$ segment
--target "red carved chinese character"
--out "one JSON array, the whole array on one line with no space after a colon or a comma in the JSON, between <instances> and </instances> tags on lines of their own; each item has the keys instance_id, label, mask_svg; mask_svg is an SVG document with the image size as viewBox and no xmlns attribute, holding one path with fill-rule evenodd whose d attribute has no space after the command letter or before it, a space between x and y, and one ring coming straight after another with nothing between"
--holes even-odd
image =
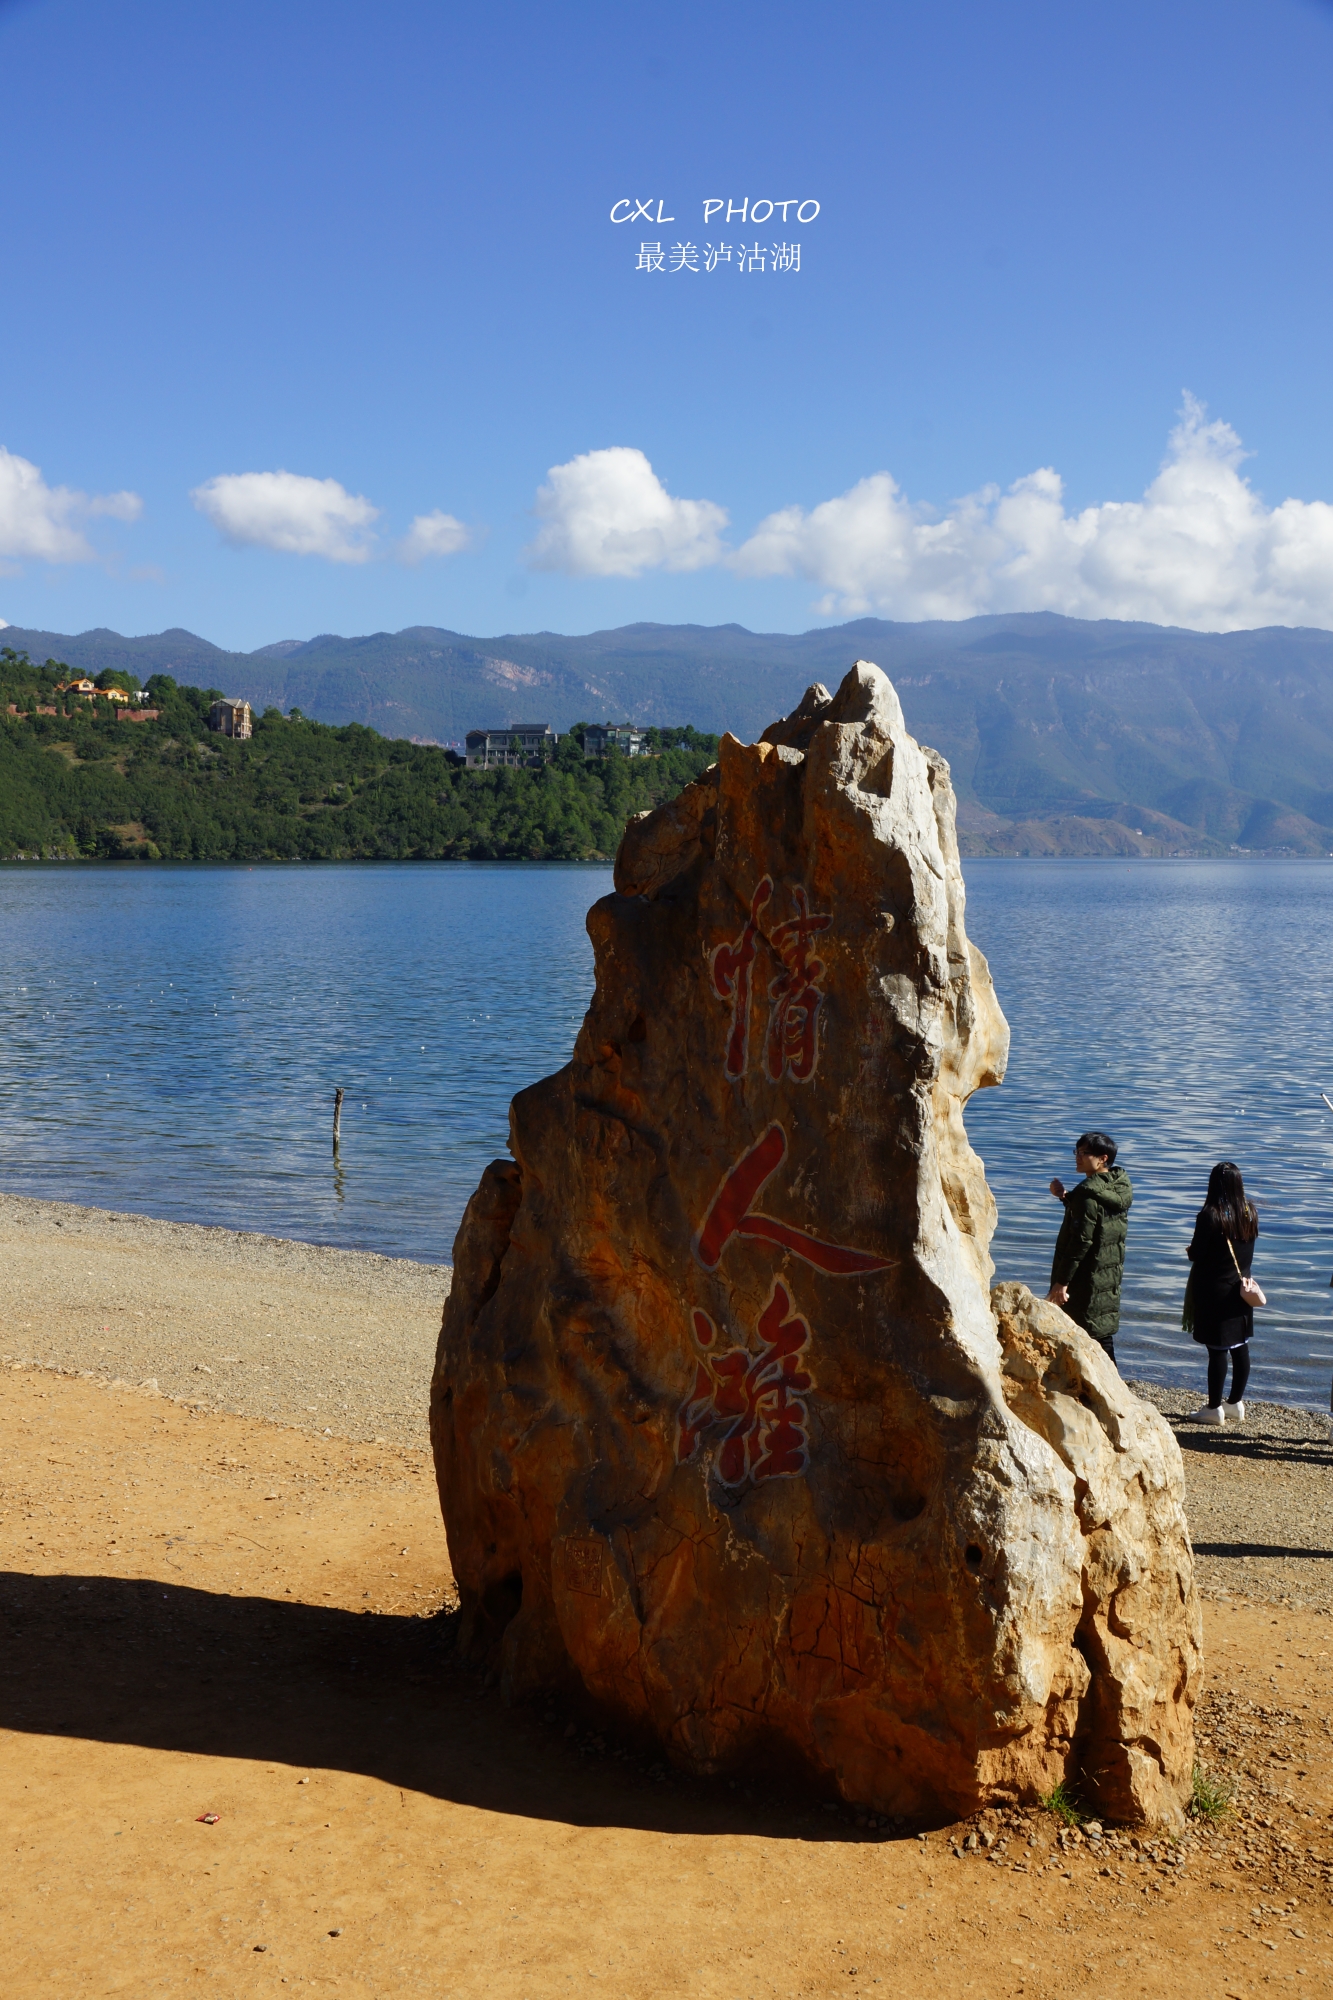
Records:
<instances>
[{"instance_id":1,"label":"red carved chinese character","mask_svg":"<svg viewBox=\"0 0 1333 2000\"><path fill-rule=\"evenodd\" d=\"M765 1063L770 1077L779 1081L785 1068L794 1080L804 1082L813 1076L817 1059L817 1020L823 994L819 983L827 967L810 952L809 940L830 927L831 914L810 914L805 890L799 886L792 890L798 916L774 927L770 941L783 966L768 988L771 1004Z\"/></svg>"},{"instance_id":2,"label":"red carved chinese character","mask_svg":"<svg viewBox=\"0 0 1333 2000\"><path fill-rule=\"evenodd\" d=\"M697 1366L694 1390L679 1414L677 1459L682 1462L692 1454L703 1432L715 1424L727 1424L716 1462L721 1481L732 1486L803 1473L808 1459L807 1408L801 1397L814 1383L810 1371L798 1358L810 1342L810 1324L798 1313L784 1284L777 1280L757 1321L759 1353L740 1347L714 1354L717 1329L710 1317L697 1309L693 1315L695 1335L706 1356Z\"/></svg>"},{"instance_id":3,"label":"red carved chinese character","mask_svg":"<svg viewBox=\"0 0 1333 2000\"><path fill-rule=\"evenodd\" d=\"M727 1046L725 1074L732 1079L743 1077L747 1066L752 964L755 956L759 913L772 895L772 879L766 876L758 884L751 901L749 918L739 938L716 947L709 958L710 973L714 990L719 997L732 999L731 1028Z\"/></svg>"},{"instance_id":4,"label":"red carved chinese character","mask_svg":"<svg viewBox=\"0 0 1333 2000\"><path fill-rule=\"evenodd\" d=\"M714 1269L732 1235L771 1242L831 1276L850 1276L889 1269L889 1261L874 1254L824 1242L805 1231L754 1210L752 1206L764 1186L787 1157L787 1138L782 1126L774 1122L732 1168L718 1190L695 1240L695 1254L706 1269Z\"/></svg>"}]
</instances>

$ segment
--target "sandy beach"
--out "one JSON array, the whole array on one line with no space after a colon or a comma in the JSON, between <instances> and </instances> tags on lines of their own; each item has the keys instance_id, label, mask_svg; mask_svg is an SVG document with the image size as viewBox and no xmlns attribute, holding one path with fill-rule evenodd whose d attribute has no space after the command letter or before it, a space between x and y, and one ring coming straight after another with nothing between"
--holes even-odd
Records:
<instances>
[{"instance_id":1,"label":"sandy beach","mask_svg":"<svg viewBox=\"0 0 1333 2000\"><path fill-rule=\"evenodd\" d=\"M165 1396L184 1396L202 1405L350 1437L425 1444L427 1390L450 1269L259 1235L171 1222L0 1194L0 1356L157 1386Z\"/></svg>"},{"instance_id":2,"label":"sandy beach","mask_svg":"<svg viewBox=\"0 0 1333 2000\"><path fill-rule=\"evenodd\" d=\"M0 1682L0 1806L8 1849L2 1935L7 1993L267 1994L316 1985L368 1996L698 1995L719 2000L892 1991L905 1995L1247 1995L1278 1983L1333 1990L1330 1564L1329 1451L1321 1418L1259 1407L1244 1432L1205 1432L1176 1410L1205 1602L1207 1669L1198 1727L1201 1761L1237 1786L1234 1810L1214 1828L1196 1821L1180 1840L1068 1836L1048 1812L983 1816L987 1846L956 1852L968 1826L903 1833L764 1777L736 1786L687 1783L589 1711L545 1700L515 1711L451 1657L453 1595L424 1433L424 1393L447 1272L437 1268L7 1197L0 1199L3 1608L7 1639Z\"/></svg>"}]
</instances>

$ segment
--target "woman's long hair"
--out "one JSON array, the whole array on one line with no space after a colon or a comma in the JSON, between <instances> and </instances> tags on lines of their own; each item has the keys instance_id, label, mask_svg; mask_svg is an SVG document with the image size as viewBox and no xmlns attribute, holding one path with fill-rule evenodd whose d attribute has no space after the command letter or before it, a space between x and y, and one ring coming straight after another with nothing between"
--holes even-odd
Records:
<instances>
[{"instance_id":1,"label":"woman's long hair","mask_svg":"<svg viewBox=\"0 0 1333 2000\"><path fill-rule=\"evenodd\" d=\"M1246 1196L1240 1170L1234 1162L1224 1161L1216 1164L1210 1173L1205 1203L1201 1216L1226 1235L1243 1240L1253 1240L1258 1234L1258 1220L1256 1212Z\"/></svg>"}]
</instances>

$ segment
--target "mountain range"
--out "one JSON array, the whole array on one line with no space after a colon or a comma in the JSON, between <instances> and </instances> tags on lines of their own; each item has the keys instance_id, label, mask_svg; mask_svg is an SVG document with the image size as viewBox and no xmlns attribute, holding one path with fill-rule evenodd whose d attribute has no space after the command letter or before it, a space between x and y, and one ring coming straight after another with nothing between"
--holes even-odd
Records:
<instances>
[{"instance_id":1,"label":"mountain range","mask_svg":"<svg viewBox=\"0 0 1333 2000\"><path fill-rule=\"evenodd\" d=\"M578 720L623 720L731 731L747 741L794 704L812 680L835 684L855 658L873 659L894 679L912 732L948 757L959 799L960 836L966 853L1211 854L1242 852L1333 853L1333 632L1277 627L1225 634L1036 613L907 624L869 618L798 634L755 634L742 627L638 624L577 637L542 633L483 639L426 626L350 639L328 635L233 654L181 629L136 639L100 629L73 636L9 627L0 642L91 674L121 666L145 681L153 672L332 723L365 722L386 736L459 744L468 728L544 719L560 731Z\"/></svg>"}]
</instances>

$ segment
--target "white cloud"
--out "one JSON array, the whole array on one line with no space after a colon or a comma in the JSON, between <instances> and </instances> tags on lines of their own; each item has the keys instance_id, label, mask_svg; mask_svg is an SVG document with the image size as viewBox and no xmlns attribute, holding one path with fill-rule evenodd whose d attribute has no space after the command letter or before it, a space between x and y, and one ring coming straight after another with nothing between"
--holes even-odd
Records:
<instances>
[{"instance_id":1,"label":"white cloud","mask_svg":"<svg viewBox=\"0 0 1333 2000\"><path fill-rule=\"evenodd\" d=\"M137 495L127 492L91 496L66 487L48 487L36 465L0 446L0 559L35 559L53 563L95 561L98 555L78 526L82 520L96 516L107 516L129 522L139 517L143 504Z\"/></svg>"},{"instance_id":2,"label":"white cloud","mask_svg":"<svg viewBox=\"0 0 1333 2000\"><path fill-rule=\"evenodd\" d=\"M539 489L535 510L544 524L525 553L531 567L574 575L632 577L651 567L686 572L717 562L726 553L719 537L728 520L725 510L711 502L671 498L642 452L626 446L587 452L548 471L548 483Z\"/></svg>"},{"instance_id":3,"label":"white cloud","mask_svg":"<svg viewBox=\"0 0 1333 2000\"><path fill-rule=\"evenodd\" d=\"M466 549L472 541L472 532L465 524L440 509L415 517L398 546L399 560L409 564L417 564L426 559L447 557Z\"/></svg>"},{"instance_id":4,"label":"white cloud","mask_svg":"<svg viewBox=\"0 0 1333 2000\"><path fill-rule=\"evenodd\" d=\"M380 513L366 498L349 494L335 478L320 479L281 470L216 476L190 492L192 501L227 541L237 546L255 546L298 555L316 555L337 563L362 563L371 554L371 526Z\"/></svg>"},{"instance_id":5,"label":"white cloud","mask_svg":"<svg viewBox=\"0 0 1333 2000\"><path fill-rule=\"evenodd\" d=\"M826 589L820 612L852 616L874 611L905 619L957 619L985 612L1051 610L1086 618L1136 619L1208 630L1231 630L1270 624L1333 626L1333 504L1289 499L1269 508L1239 471L1245 453L1236 433L1188 394L1161 470L1139 502L1109 502L1066 514L1061 478L1048 466L1019 479L1004 495L993 485L963 499L940 518L908 502L889 473L877 473L807 513L794 506L769 516L728 561L747 576L805 575Z\"/></svg>"}]
</instances>

